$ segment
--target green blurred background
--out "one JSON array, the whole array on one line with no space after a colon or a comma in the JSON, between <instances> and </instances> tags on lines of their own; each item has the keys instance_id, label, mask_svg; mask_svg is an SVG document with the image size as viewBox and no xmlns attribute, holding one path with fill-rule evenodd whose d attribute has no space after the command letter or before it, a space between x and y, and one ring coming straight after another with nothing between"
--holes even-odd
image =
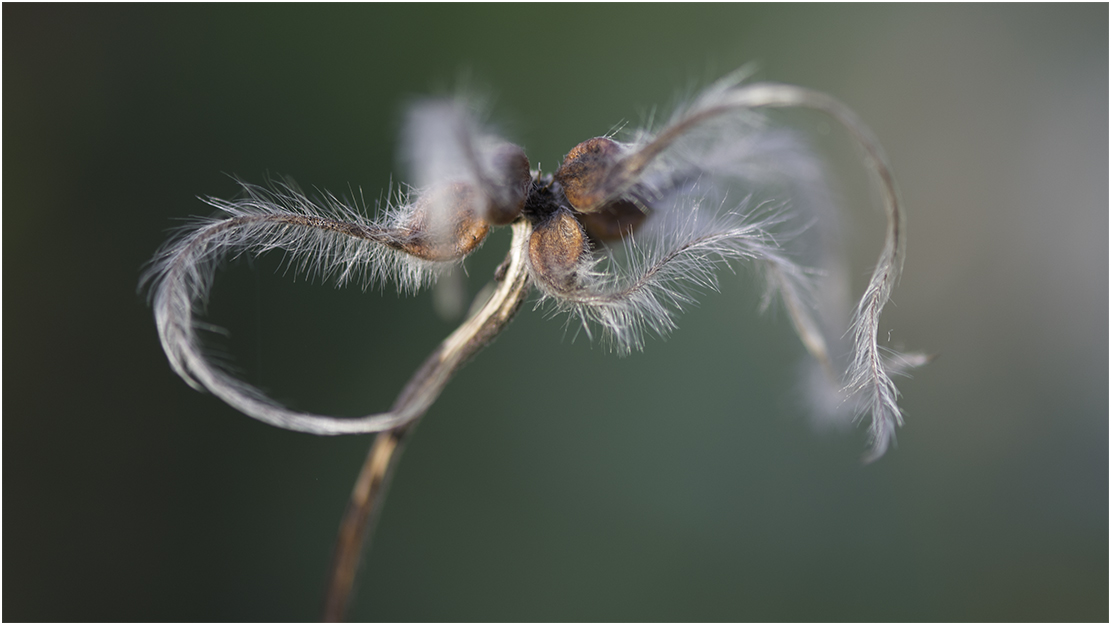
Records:
<instances>
[{"instance_id":1,"label":"green blurred background","mask_svg":"<svg viewBox=\"0 0 1111 625\"><path fill-rule=\"evenodd\" d=\"M370 437L318 438L264 426L187 387L166 366L144 296L135 292L141 269L180 218L210 212L195 195L233 196L232 173L259 182L269 173L340 193L360 186L374 200L397 174L396 133L405 101L451 88L462 74L494 96L494 119L549 172L575 143L674 104L676 96L752 60L761 78L809 86L843 99L874 129L895 166L909 211L909 253L904 277L884 321L892 342L942 355L902 386L907 420L896 449L874 465L860 466L863 433L815 433L793 398L802 349L784 318L757 315L758 288L743 271L682 316L677 334L620 359L530 307L448 386L406 451L361 577L351 618L389 621L1108 620L1108 6L551 5L537 6L84 6L4 4L4 620L310 620L318 617L332 540ZM434 315L430 297L335 289L276 274L277 258L233 262L218 280L209 318L233 331L225 346L247 378L295 407L352 416L387 407L411 371L453 326ZM863 281L879 241L880 214L868 208L859 163L843 135L809 114L779 117L814 132L834 162L854 226L855 276ZM476 291L504 252L509 233L500 232L468 266Z\"/></svg>"}]
</instances>

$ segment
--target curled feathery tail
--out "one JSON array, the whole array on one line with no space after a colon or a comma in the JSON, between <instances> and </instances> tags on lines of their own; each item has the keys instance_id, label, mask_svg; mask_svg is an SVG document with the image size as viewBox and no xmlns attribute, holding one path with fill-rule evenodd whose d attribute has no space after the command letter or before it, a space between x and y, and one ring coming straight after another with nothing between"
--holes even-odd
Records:
<instances>
[{"instance_id":1,"label":"curled feathery tail","mask_svg":"<svg viewBox=\"0 0 1111 625\"><path fill-rule=\"evenodd\" d=\"M600 328L602 341L621 354L643 349L646 333L664 337L676 328L676 317L685 307L695 304L698 292L718 290L718 271L733 261L779 262L794 267L783 254L773 230L779 221L781 213L768 206L751 207L747 201L729 212L702 208L699 204L715 204L713 200L692 195L677 197L675 201L685 203L685 207L653 215L659 220L640 234L626 236L616 253L604 259L594 255L583 256L573 274L575 280L553 281L531 266L532 277L543 295L538 305L549 301L556 312L565 312L580 320L587 335L593 336L593 327Z\"/></svg>"},{"instance_id":2,"label":"curled feathery tail","mask_svg":"<svg viewBox=\"0 0 1111 625\"><path fill-rule=\"evenodd\" d=\"M292 411L271 400L258 389L234 377L209 361L197 335L201 325L193 315L204 307L216 267L222 260L244 253L256 255L272 250L284 250L287 264L301 272L333 279L340 284L353 281L366 285L393 280L401 291L414 292L453 263L424 260L402 250L410 242L404 229L405 207L390 209L382 221L372 221L330 196L322 204L312 201L290 184L278 183L272 189L243 183L245 198L229 201L208 198L207 202L224 213L222 217L201 220L183 230L160 250L143 277L142 285L149 285L159 337L172 367L192 388L206 389L249 416L285 429L328 435L382 431L404 422L406 415L384 414L352 419L337 418Z\"/></svg>"},{"instance_id":3,"label":"curled feathery tail","mask_svg":"<svg viewBox=\"0 0 1111 625\"><path fill-rule=\"evenodd\" d=\"M905 253L905 216L890 164L871 132L851 110L830 96L803 88L775 83L742 83L749 73L745 69L721 79L675 113L660 131L636 131L630 143L614 144L617 157L591 179L590 194L580 193L585 210L594 210L632 194L652 196L667 188L679 173L725 188L734 183L749 188L789 185L802 179L801 188L819 192L823 188L805 152L790 136L768 130L761 109L800 108L822 111L844 127L864 152L865 165L879 188L886 219L885 242L866 290L856 306L848 331L852 345L847 347L848 357L840 357L840 332L834 332L830 321L837 316L823 310L825 303L817 294L830 292L819 286L821 271L806 269L789 250L789 236L777 241L786 245L765 247L750 256L762 265L769 290L766 302L778 299L783 303L803 344L830 377L840 379L833 393L840 397L837 412L849 411L869 420L870 450L864 460L878 459L893 441L895 429L902 424L902 413L897 402L898 393L891 376L928 361L921 353L899 354L878 345L879 319L902 270ZM769 168L769 147L789 166L786 176ZM681 236L671 240L673 249L686 249ZM671 318L665 315L657 325L670 330ZM671 295L670 303L677 305L687 301ZM657 328L636 318L632 324ZM707 266L703 262L695 267L694 275ZM625 340L625 344L638 348L639 342ZM830 203L817 195L817 205ZM715 256L723 260L730 257L729 253ZM595 319L610 313L592 313Z\"/></svg>"}]
</instances>

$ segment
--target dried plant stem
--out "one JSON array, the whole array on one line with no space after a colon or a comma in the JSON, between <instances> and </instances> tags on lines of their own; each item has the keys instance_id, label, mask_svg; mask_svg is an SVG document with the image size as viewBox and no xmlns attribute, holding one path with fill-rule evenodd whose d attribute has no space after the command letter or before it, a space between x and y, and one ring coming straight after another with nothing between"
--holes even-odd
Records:
<instances>
[{"instance_id":1,"label":"dried plant stem","mask_svg":"<svg viewBox=\"0 0 1111 625\"><path fill-rule=\"evenodd\" d=\"M500 283L493 294L480 310L446 338L417 371L400 394L391 410L391 413L413 415L407 422L377 435L357 480L341 525L334 552L323 617L323 621L336 622L344 620L358 568L368 538L378 517L389 481L407 437L459 367L503 330L518 310L527 292L528 272L525 265L524 250L532 229L526 220L522 219L512 224L513 236L509 253L495 276Z\"/></svg>"},{"instance_id":2,"label":"dried plant stem","mask_svg":"<svg viewBox=\"0 0 1111 625\"><path fill-rule=\"evenodd\" d=\"M335 545L329 583L325 600L323 622L339 622L344 620L359 563L372 529L376 522L393 469L399 458L404 439L412 427L405 426L377 434L359 475L343 518Z\"/></svg>"}]
</instances>

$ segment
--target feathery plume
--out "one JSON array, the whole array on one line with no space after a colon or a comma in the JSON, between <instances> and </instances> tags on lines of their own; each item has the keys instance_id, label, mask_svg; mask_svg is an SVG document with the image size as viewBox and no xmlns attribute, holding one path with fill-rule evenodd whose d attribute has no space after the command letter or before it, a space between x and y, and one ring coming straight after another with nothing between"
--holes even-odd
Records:
<instances>
[{"instance_id":1,"label":"feathery plume","mask_svg":"<svg viewBox=\"0 0 1111 625\"><path fill-rule=\"evenodd\" d=\"M280 249L297 271L364 285L394 281L401 291L416 291L479 247L492 227L525 220L531 228L517 251L543 302L579 321L589 337L596 333L619 354L643 348L646 334L664 336L676 328L676 317L702 291L717 289L717 272L738 262L752 264L766 285L762 308L781 304L805 348L826 378L810 390L820 414L869 418L870 460L883 455L903 419L892 377L927 361L923 354L900 354L878 344L879 318L900 273L905 253L905 220L891 168L878 143L851 110L825 94L783 84L745 82L750 72L742 69L719 80L675 111L661 129L644 128L587 140L572 148L553 175L531 170L523 149L502 139L482 122L474 99L420 100L411 107L403 133L403 154L416 184L397 193L380 218L372 221L330 195L314 202L289 183L268 188L243 184L245 197L232 201L208 199L225 217L197 222L161 250L144 279L151 284L157 325L172 366L191 386L205 388L254 417L283 427L325 434L376 431L399 423L385 414L349 420L290 412L204 359L193 314L203 306L216 264L228 256ZM848 320L847 274L837 241L840 228L821 162L799 134L774 127L765 111L782 107L821 110L844 127L863 150L866 167L879 188L887 221L884 246L868 285Z\"/></svg>"},{"instance_id":2,"label":"feathery plume","mask_svg":"<svg viewBox=\"0 0 1111 625\"><path fill-rule=\"evenodd\" d=\"M329 195L316 203L287 181L269 188L243 183L244 198L231 201L209 198L204 201L223 212L223 218L202 219L182 230L157 253L141 282L149 287L159 335L173 370L196 390L206 389L249 416L282 428L327 435L380 431L394 426L400 421L393 415L373 415L357 419L343 419L292 411L267 398L260 390L230 375L206 357L200 341L195 313L202 311L218 264L225 259L244 253L258 255L273 250L285 251L287 265L302 273L335 280L338 285L353 281L365 286L386 281L396 282L399 291L415 292L453 264L422 259L404 251L414 245L408 225L412 206L388 207L381 221L373 221Z\"/></svg>"},{"instance_id":3,"label":"feathery plume","mask_svg":"<svg viewBox=\"0 0 1111 625\"><path fill-rule=\"evenodd\" d=\"M706 202L671 203L670 209L691 213L693 223L711 224L712 233L700 231L693 239L680 227L653 251L660 264L631 264L626 278L596 273L592 256L580 260L578 288L562 290L537 278L547 296L580 317L601 323L622 351L643 346L639 333L646 328L662 335L674 326L671 312L692 301L689 292L666 285L684 282L712 289L717 283L706 279L714 264L740 258L754 260L762 266L768 291L764 302L782 301L803 344L831 378L840 378L840 412L869 418L871 449L865 460L879 458L889 445L902 418L891 363L898 363L898 373L927 360L921 354L883 356L877 337L880 315L900 274L905 253L904 214L890 166L877 141L851 110L827 95L798 87L771 83L743 83L748 74L743 69L716 82L675 113L660 131L635 130L629 143L601 137L579 145L569 154L555 177L568 190L567 199L581 214L604 214L620 203L636 204L652 219L666 204L658 201L696 181L698 186L723 196L731 189L795 191L808 215L789 206L782 222L795 221L797 230L777 237L766 227L757 241L771 240L775 244L752 246L751 232L731 230L720 221L694 218ZM820 284L823 268L842 284L844 272L836 260L835 246L824 244L812 269L799 263L800 254L792 243L808 225L837 229L820 165L794 134L771 130L762 109L801 108L822 111L843 126L864 152L864 163L879 188L887 220L884 246L865 292L856 306L849 332L853 344L845 350L833 322L843 314L828 305L844 299L836 290ZM648 276L662 276L665 282L643 280ZM715 241L708 249L693 241Z\"/></svg>"}]
</instances>

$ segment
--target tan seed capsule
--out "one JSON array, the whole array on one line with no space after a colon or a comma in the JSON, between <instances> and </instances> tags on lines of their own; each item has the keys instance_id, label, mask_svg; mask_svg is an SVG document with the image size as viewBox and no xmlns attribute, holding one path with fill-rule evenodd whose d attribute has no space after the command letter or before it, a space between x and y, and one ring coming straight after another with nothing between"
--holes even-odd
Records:
<instances>
[{"instance_id":1,"label":"tan seed capsule","mask_svg":"<svg viewBox=\"0 0 1111 625\"><path fill-rule=\"evenodd\" d=\"M461 258L473 252L485 238L490 227L481 215L485 212L485 196L471 184L464 182L438 184L425 192L417 199L411 218L402 230L398 247L407 252L422 259L434 261L446 261ZM432 219L446 219L446 223L434 224Z\"/></svg>"},{"instance_id":2,"label":"tan seed capsule","mask_svg":"<svg viewBox=\"0 0 1111 625\"><path fill-rule=\"evenodd\" d=\"M579 219L587 233L596 241L606 242L621 239L637 229L647 219L647 214L632 201L621 199L603 205L597 212L580 214Z\"/></svg>"},{"instance_id":3,"label":"tan seed capsule","mask_svg":"<svg viewBox=\"0 0 1111 625\"><path fill-rule=\"evenodd\" d=\"M486 220L493 225L505 225L511 223L519 216L524 205L531 182L530 163L523 149L519 146L507 143L496 148L492 160L494 179L490 181L495 188L489 190L490 201L485 214Z\"/></svg>"},{"instance_id":4,"label":"tan seed capsule","mask_svg":"<svg viewBox=\"0 0 1111 625\"><path fill-rule=\"evenodd\" d=\"M610 172L620 159L622 148L617 142L605 137L595 137L579 144L568 153L554 177L559 182L568 201L577 210L585 213L597 211L612 190L606 184Z\"/></svg>"},{"instance_id":5,"label":"tan seed capsule","mask_svg":"<svg viewBox=\"0 0 1111 625\"><path fill-rule=\"evenodd\" d=\"M587 242L585 232L570 210L561 208L543 222L537 225L529 240L529 256L531 264L541 278L557 289L567 289L574 286L580 262L587 251Z\"/></svg>"}]
</instances>

